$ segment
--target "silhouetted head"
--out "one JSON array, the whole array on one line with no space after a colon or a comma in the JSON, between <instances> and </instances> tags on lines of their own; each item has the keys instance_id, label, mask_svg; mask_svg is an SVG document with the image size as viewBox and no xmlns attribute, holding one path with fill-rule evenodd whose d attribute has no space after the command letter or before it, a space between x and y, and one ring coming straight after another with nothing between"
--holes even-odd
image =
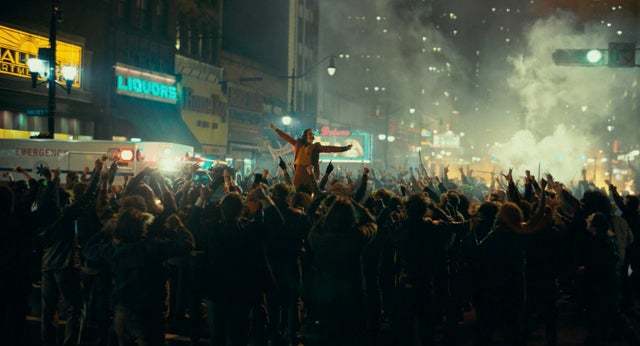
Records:
<instances>
[{"instance_id":1,"label":"silhouetted head","mask_svg":"<svg viewBox=\"0 0 640 346\"><path fill-rule=\"evenodd\" d=\"M428 202L427 198L424 194L420 193L421 194L415 194L409 197L405 204L405 208L409 219L421 219L424 217L427 210Z\"/></svg>"},{"instance_id":2,"label":"silhouetted head","mask_svg":"<svg viewBox=\"0 0 640 346\"><path fill-rule=\"evenodd\" d=\"M593 213L598 212L602 213L606 215L610 215L612 211L611 202L606 194L599 190L591 190L585 192L582 199L582 202L587 213Z\"/></svg>"},{"instance_id":3,"label":"silhouetted head","mask_svg":"<svg viewBox=\"0 0 640 346\"><path fill-rule=\"evenodd\" d=\"M489 223L493 224L499 209L496 203L492 202L483 202L478 209L475 215L483 222Z\"/></svg>"},{"instance_id":4,"label":"silhouetted head","mask_svg":"<svg viewBox=\"0 0 640 346\"><path fill-rule=\"evenodd\" d=\"M335 201L330 208L327 214L325 222L326 229L331 232L338 233L341 231L345 231L351 228L356 223L355 210L349 198L337 197Z\"/></svg>"},{"instance_id":5,"label":"silhouetted head","mask_svg":"<svg viewBox=\"0 0 640 346\"><path fill-rule=\"evenodd\" d=\"M290 194L291 196L292 191L289 185L282 183L278 183L271 188L271 191L272 197L275 203L279 205L284 205L288 204L289 198Z\"/></svg>"},{"instance_id":6,"label":"silhouetted head","mask_svg":"<svg viewBox=\"0 0 640 346\"><path fill-rule=\"evenodd\" d=\"M150 215L135 209L126 209L119 215L113 235L114 239L123 243L130 243L138 241L142 239L146 232L146 223Z\"/></svg>"},{"instance_id":7,"label":"silhouetted head","mask_svg":"<svg viewBox=\"0 0 640 346\"><path fill-rule=\"evenodd\" d=\"M522 211L519 206L514 203L510 202L505 202L500 208L498 214L498 220L502 225L506 226L504 230L518 231L521 229L522 225L524 219Z\"/></svg>"},{"instance_id":8,"label":"silhouetted head","mask_svg":"<svg viewBox=\"0 0 640 346\"><path fill-rule=\"evenodd\" d=\"M243 210L243 206L242 197L237 193L229 193L224 197L220 203L221 212L223 217L225 221L230 223L235 222L239 219L241 215Z\"/></svg>"},{"instance_id":9,"label":"silhouetted head","mask_svg":"<svg viewBox=\"0 0 640 346\"><path fill-rule=\"evenodd\" d=\"M15 198L13 191L9 187L5 186L0 186L0 212L4 215L11 215L14 211Z\"/></svg>"},{"instance_id":10,"label":"silhouetted head","mask_svg":"<svg viewBox=\"0 0 640 346\"><path fill-rule=\"evenodd\" d=\"M640 205L640 199L635 195L628 195L625 199L625 204L627 207L629 209L633 211L637 211Z\"/></svg>"},{"instance_id":11,"label":"silhouetted head","mask_svg":"<svg viewBox=\"0 0 640 346\"><path fill-rule=\"evenodd\" d=\"M607 215L603 213L598 212L590 215L587 219L587 229L595 235L604 236L607 232L610 227L610 224Z\"/></svg>"}]
</instances>

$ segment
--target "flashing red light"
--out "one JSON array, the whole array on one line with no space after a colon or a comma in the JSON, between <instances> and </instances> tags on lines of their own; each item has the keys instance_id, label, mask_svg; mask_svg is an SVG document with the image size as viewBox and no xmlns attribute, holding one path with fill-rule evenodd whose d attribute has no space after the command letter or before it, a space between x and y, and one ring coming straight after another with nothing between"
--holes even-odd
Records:
<instances>
[{"instance_id":1,"label":"flashing red light","mask_svg":"<svg viewBox=\"0 0 640 346\"><path fill-rule=\"evenodd\" d=\"M122 149L120 153L120 159L124 161L132 161L134 157L134 153L132 150L128 149Z\"/></svg>"}]
</instances>

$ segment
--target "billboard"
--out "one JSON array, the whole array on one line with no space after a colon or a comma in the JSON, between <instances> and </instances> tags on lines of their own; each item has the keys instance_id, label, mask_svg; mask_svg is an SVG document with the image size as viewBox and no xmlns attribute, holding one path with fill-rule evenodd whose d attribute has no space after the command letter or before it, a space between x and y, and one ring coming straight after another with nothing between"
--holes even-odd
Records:
<instances>
[{"instance_id":1,"label":"billboard","mask_svg":"<svg viewBox=\"0 0 640 346\"><path fill-rule=\"evenodd\" d=\"M349 151L341 153L324 153L320 155L320 162L326 162L330 161L337 162L370 163L372 158L372 135L364 131L334 130L322 128L320 133L316 138L322 145L345 146L351 144L353 148Z\"/></svg>"},{"instance_id":2,"label":"billboard","mask_svg":"<svg viewBox=\"0 0 640 346\"><path fill-rule=\"evenodd\" d=\"M49 41L48 37L41 36L0 25L0 74L23 78L27 79L31 79L30 72L27 64L28 58L38 58L38 48L49 47ZM75 88L79 88L81 79L82 67L82 46L72 44L57 40L56 49L56 72L57 80L64 82L61 71L62 66L75 66L78 71L76 78L72 85Z\"/></svg>"}]
</instances>

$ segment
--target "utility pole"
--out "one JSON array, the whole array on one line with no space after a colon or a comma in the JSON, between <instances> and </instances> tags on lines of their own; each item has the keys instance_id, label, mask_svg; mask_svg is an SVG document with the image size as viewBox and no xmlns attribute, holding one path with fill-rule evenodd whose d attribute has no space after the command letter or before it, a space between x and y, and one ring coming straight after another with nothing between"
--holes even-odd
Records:
<instances>
[{"instance_id":1,"label":"utility pole","mask_svg":"<svg viewBox=\"0 0 640 346\"><path fill-rule=\"evenodd\" d=\"M49 40L50 47L49 62L48 91L48 138L54 139L55 127L56 97L56 53L57 31L57 22L59 18L60 8L60 0L52 0L52 5L50 25Z\"/></svg>"}]
</instances>

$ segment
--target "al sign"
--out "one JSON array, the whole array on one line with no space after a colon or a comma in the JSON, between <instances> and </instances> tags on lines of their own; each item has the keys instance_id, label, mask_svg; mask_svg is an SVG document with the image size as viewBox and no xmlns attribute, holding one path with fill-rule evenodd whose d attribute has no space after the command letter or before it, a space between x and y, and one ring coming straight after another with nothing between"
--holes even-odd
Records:
<instances>
[{"instance_id":1,"label":"al sign","mask_svg":"<svg viewBox=\"0 0 640 346\"><path fill-rule=\"evenodd\" d=\"M173 104L177 104L177 89L175 76L154 72L144 70L118 63L115 67L116 87L116 93L122 95Z\"/></svg>"},{"instance_id":2,"label":"al sign","mask_svg":"<svg viewBox=\"0 0 640 346\"><path fill-rule=\"evenodd\" d=\"M320 135L315 137L322 145L330 145L343 146L351 144L352 145L352 149L346 152L340 153L335 153L331 154L327 153L320 155L320 160L324 162L334 161L339 162L370 163L372 156L372 138L371 134L361 131L337 130L331 131L321 131Z\"/></svg>"},{"instance_id":3,"label":"al sign","mask_svg":"<svg viewBox=\"0 0 640 346\"><path fill-rule=\"evenodd\" d=\"M30 79L30 73L27 63L29 58L38 56L38 49L41 48L49 47L49 41L47 37L32 34L4 26L0 25L0 74L23 78ZM68 43L58 40L56 47L57 79L63 82L61 71L61 66L75 66L78 70L78 74L72 86L79 89L82 70L82 48L81 46Z\"/></svg>"}]
</instances>

